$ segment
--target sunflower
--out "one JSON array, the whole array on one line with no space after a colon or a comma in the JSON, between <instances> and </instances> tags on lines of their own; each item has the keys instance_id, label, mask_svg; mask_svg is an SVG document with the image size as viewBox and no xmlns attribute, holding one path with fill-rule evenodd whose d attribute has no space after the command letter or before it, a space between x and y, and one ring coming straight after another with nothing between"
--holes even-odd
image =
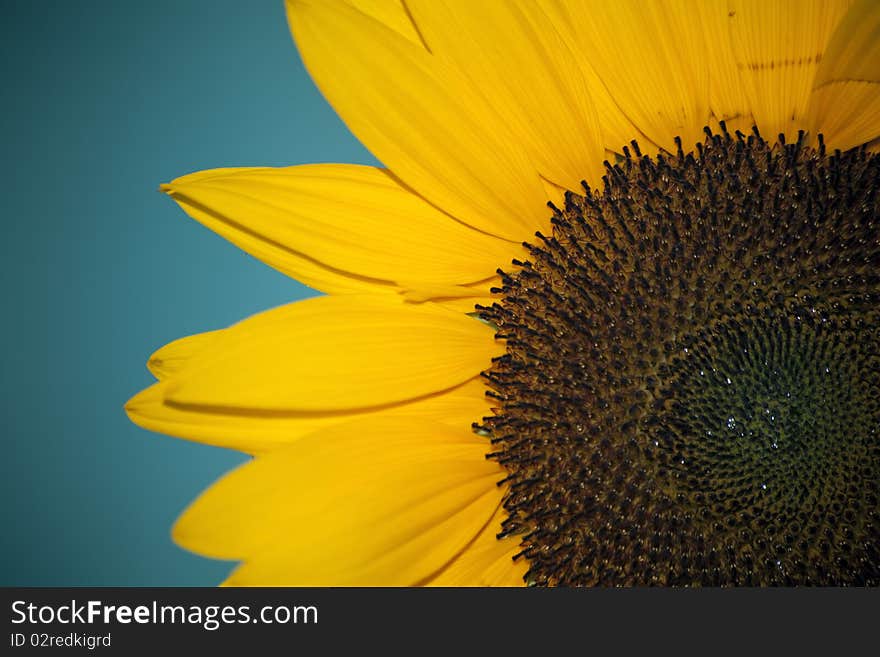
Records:
<instances>
[{"instance_id":1,"label":"sunflower","mask_svg":"<svg viewBox=\"0 0 880 657\"><path fill-rule=\"evenodd\" d=\"M875 1L573 1L287 0L288 21L305 65L334 110L386 168L337 164L209 170L184 176L162 187L187 214L273 267L327 295L265 311L228 328L187 337L161 348L148 362L158 381L126 406L132 420L145 428L252 454L254 458L218 481L185 511L172 532L179 545L205 556L239 561L227 585L727 585L880 583L880 195L880 85L880 5Z\"/></svg>"}]
</instances>

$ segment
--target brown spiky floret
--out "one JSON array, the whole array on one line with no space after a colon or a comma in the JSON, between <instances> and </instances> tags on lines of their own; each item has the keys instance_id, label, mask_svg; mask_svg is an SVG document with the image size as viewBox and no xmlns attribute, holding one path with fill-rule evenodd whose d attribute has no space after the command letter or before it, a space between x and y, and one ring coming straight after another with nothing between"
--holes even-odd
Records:
<instances>
[{"instance_id":1,"label":"brown spiky floret","mask_svg":"<svg viewBox=\"0 0 880 657\"><path fill-rule=\"evenodd\" d=\"M603 190L567 195L564 209L554 209L552 236L537 235L529 260L502 274L501 300L479 311L506 342L507 352L484 374L499 408L477 428L491 436L495 458L508 470L504 534L518 534L530 566L526 580L537 585L880 585L880 158L861 149L830 154L803 143L766 142L760 135L729 135L723 128L691 152L648 158L635 149L606 171Z\"/></svg>"}]
</instances>

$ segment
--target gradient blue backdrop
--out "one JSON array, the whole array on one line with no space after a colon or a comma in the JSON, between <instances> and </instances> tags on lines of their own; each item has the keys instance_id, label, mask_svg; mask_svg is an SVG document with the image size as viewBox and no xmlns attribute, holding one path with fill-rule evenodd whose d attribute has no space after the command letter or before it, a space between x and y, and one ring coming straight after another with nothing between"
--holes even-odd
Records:
<instances>
[{"instance_id":1,"label":"gradient blue backdrop","mask_svg":"<svg viewBox=\"0 0 880 657\"><path fill-rule=\"evenodd\" d=\"M125 400L152 381L143 363L154 349L180 336L225 326L263 309L315 294L243 253L194 222L156 190L159 183L192 171L220 166L279 165L327 161L375 163L325 103L304 70L288 33L282 0L106 0L3 3L2 54L3 223L3 410L2 509L0 542L0 585L214 585L223 579L231 564L201 559L174 546L168 532L178 513L212 481L244 459L239 454L149 433L130 424L122 410Z\"/></svg>"}]
</instances>

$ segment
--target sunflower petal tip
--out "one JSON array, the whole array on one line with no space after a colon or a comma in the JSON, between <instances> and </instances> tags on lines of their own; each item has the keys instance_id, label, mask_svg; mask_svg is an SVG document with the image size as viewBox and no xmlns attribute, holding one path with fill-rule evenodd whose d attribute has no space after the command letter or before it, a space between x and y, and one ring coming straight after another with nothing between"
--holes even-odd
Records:
<instances>
[{"instance_id":1,"label":"sunflower petal tip","mask_svg":"<svg viewBox=\"0 0 880 657\"><path fill-rule=\"evenodd\" d=\"M136 395L124 403L123 407L123 411L131 422L137 426L142 427L143 423L140 418L142 407L137 395Z\"/></svg>"},{"instance_id":2,"label":"sunflower petal tip","mask_svg":"<svg viewBox=\"0 0 880 657\"><path fill-rule=\"evenodd\" d=\"M189 509L187 509L179 516L172 526L168 534L173 543L182 549L195 553L199 553L193 545L195 541L196 535L190 526Z\"/></svg>"},{"instance_id":3,"label":"sunflower petal tip","mask_svg":"<svg viewBox=\"0 0 880 657\"><path fill-rule=\"evenodd\" d=\"M149 358L146 365L148 370L158 379L163 378L159 375L163 371L164 363L164 359L154 356Z\"/></svg>"},{"instance_id":4,"label":"sunflower petal tip","mask_svg":"<svg viewBox=\"0 0 880 657\"><path fill-rule=\"evenodd\" d=\"M130 415L134 411L138 410L142 403L142 399L145 393L145 390L141 390L132 396L124 403L123 407L126 413Z\"/></svg>"}]
</instances>

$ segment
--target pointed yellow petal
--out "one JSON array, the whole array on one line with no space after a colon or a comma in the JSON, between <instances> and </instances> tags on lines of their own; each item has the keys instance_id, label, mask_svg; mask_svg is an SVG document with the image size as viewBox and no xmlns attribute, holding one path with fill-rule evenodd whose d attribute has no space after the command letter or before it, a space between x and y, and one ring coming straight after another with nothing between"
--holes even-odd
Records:
<instances>
[{"instance_id":1,"label":"pointed yellow petal","mask_svg":"<svg viewBox=\"0 0 880 657\"><path fill-rule=\"evenodd\" d=\"M174 528L174 539L187 549L213 557L246 561L226 583L236 585L411 585L447 564L484 527L499 504L502 491L495 483L503 476L499 465L484 458L488 445L469 432L416 421L385 418L334 426L306 437L287 448L259 457L218 481L184 513Z\"/></svg>"},{"instance_id":2,"label":"pointed yellow petal","mask_svg":"<svg viewBox=\"0 0 880 657\"><path fill-rule=\"evenodd\" d=\"M544 194L537 173L516 138L482 97L482 93L449 66L382 23L346 5L322 0L287 0L288 16L300 53L315 82L354 134L403 182L433 204L477 229L518 242L534 233L536 222L547 220Z\"/></svg>"},{"instance_id":3,"label":"pointed yellow petal","mask_svg":"<svg viewBox=\"0 0 880 657\"><path fill-rule=\"evenodd\" d=\"M783 132L788 140L796 139L798 130L805 129L808 104L814 78L832 32L845 13L851 0L803 0L796 2L785 0L731 0L728 8L729 28L734 57L739 70L742 87L759 130L770 141Z\"/></svg>"},{"instance_id":4,"label":"pointed yellow petal","mask_svg":"<svg viewBox=\"0 0 880 657\"><path fill-rule=\"evenodd\" d=\"M148 361L147 366L151 373L159 380L167 379L182 368L185 363L196 353L205 348L219 335L220 331L209 331L178 339L164 346L152 354Z\"/></svg>"},{"instance_id":5,"label":"pointed yellow petal","mask_svg":"<svg viewBox=\"0 0 880 657\"><path fill-rule=\"evenodd\" d=\"M552 23L534 2L462 2L454 0L408 0L407 5L421 34L434 56L449 62L483 92L497 114L497 120L508 126L525 148L541 175L568 189L581 191L580 180L599 180L603 174L604 146L595 110L579 65Z\"/></svg>"},{"instance_id":6,"label":"pointed yellow petal","mask_svg":"<svg viewBox=\"0 0 880 657\"><path fill-rule=\"evenodd\" d=\"M477 377L455 388L398 404L366 409L362 411L317 413L313 412L263 413L232 407L181 406L165 401L165 382L153 385L134 396L126 405L126 411L133 422L146 429L220 447L229 448L251 454L258 454L285 446L308 434L331 425L379 416L396 417L414 417L444 424L456 428L466 428L490 415L492 403L485 395L485 387L481 378Z\"/></svg>"},{"instance_id":7,"label":"pointed yellow petal","mask_svg":"<svg viewBox=\"0 0 880 657\"><path fill-rule=\"evenodd\" d=\"M823 132L829 147L844 150L869 142L880 136L880 4L875 0L861 0L853 6L838 26L830 40L814 81L811 102L810 126L813 132Z\"/></svg>"},{"instance_id":8,"label":"pointed yellow petal","mask_svg":"<svg viewBox=\"0 0 880 657\"><path fill-rule=\"evenodd\" d=\"M454 387L470 379L489 366L491 358L504 352L501 344L495 341L492 329L473 318L430 304L410 304L393 295L318 297L261 313L225 330L209 349L196 354L168 384L165 400L175 404L280 411L326 411L372 407L417 398Z\"/></svg>"},{"instance_id":9,"label":"pointed yellow petal","mask_svg":"<svg viewBox=\"0 0 880 657\"><path fill-rule=\"evenodd\" d=\"M655 143L669 150L675 150L673 138L680 135L687 145L702 140L701 131L708 118L708 70L704 53L706 48L700 22L691 2L684 0L661 2L657 0L617 0L607 3L586 4L575 2L562 2L568 8L559 11L559 15L569 15L584 58L595 71L622 112L635 126Z\"/></svg>"},{"instance_id":10,"label":"pointed yellow petal","mask_svg":"<svg viewBox=\"0 0 880 657\"><path fill-rule=\"evenodd\" d=\"M522 247L467 227L436 209L404 187L384 170L366 166L325 164L277 168L223 169L182 176L164 188L192 217L231 237L232 241L247 251L257 241L277 257L267 263L307 284L310 270L300 270L304 260L311 266L323 266L329 278L341 278L340 286L322 285L322 291L336 293L347 291L353 279L376 281L378 287L389 287L378 282L417 281L455 286L488 278L499 265Z\"/></svg>"},{"instance_id":11,"label":"pointed yellow petal","mask_svg":"<svg viewBox=\"0 0 880 657\"><path fill-rule=\"evenodd\" d=\"M492 519L478 536L450 563L440 572L424 583L428 586L461 587L490 586L515 587L524 585L524 578L529 566L528 562L524 557L514 558L521 551L520 538L515 536L498 539L497 535L501 530L501 522L508 514L500 505Z\"/></svg>"},{"instance_id":12,"label":"pointed yellow petal","mask_svg":"<svg viewBox=\"0 0 880 657\"><path fill-rule=\"evenodd\" d=\"M316 290L334 294L376 293L385 291L392 292L397 290L392 281L364 278L351 271L334 269L282 244L267 239L263 236L248 229L246 225L216 212L212 209L180 200L180 205L191 217L262 262ZM229 168L192 173L186 176L189 183L196 182L202 176L209 177L221 171L230 175L236 172L246 172L246 168ZM170 184L159 187L174 196Z\"/></svg>"}]
</instances>

